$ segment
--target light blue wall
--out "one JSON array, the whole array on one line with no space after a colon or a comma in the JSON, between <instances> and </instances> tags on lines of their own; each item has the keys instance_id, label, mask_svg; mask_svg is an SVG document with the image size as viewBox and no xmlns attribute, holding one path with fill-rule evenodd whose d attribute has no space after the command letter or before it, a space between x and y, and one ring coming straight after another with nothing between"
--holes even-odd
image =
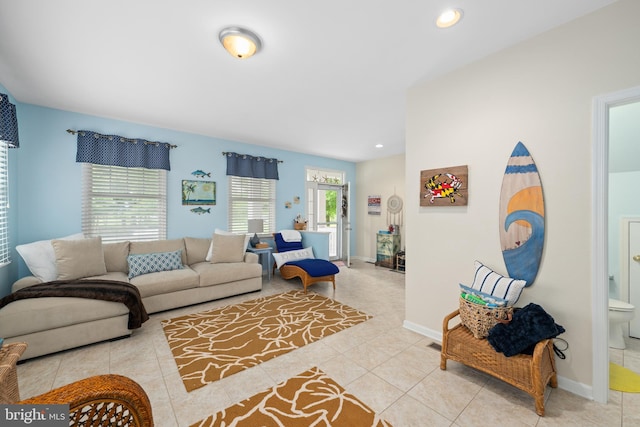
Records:
<instances>
[{"instance_id":1,"label":"light blue wall","mask_svg":"<svg viewBox=\"0 0 640 427\"><path fill-rule=\"evenodd\" d=\"M227 229L227 189L226 162L222 152L227 151L277 158L284 161L279 166L276 219L277 229L290 228L294 217L298 214L304 215L305 185L305 170L307 166L345 171L347 181L355 181L355 163L302 154L149 126L24 104L18 104L21 148L12 168L17 168L17 191L20 195L17 205L19 220L15 244L59 237L79 232L81 227L81 165L75 162L76 148L76 136L66 133L66 129L82 129L128 137L167 142L178 145L171 153L171 170L168 174L168 239L186 236L209 237L215 228ZM189 211L190 207L181 205L181 180L193 178L191 172L198 169L212 173L211 180L216 182L216 205L212 207L211 214L196 215ZM19 259L18 278L29 273L24 263ZM301 203L285 209L285 202L292 201L294 196L301 196Z\"/></svg>"}]
</instances>

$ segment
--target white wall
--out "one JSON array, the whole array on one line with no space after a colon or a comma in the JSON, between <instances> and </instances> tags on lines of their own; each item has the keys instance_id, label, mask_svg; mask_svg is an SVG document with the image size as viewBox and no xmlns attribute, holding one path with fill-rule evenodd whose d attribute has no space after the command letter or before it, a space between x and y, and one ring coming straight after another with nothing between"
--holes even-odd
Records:
<instances>
[{"instance_id":1,"label":"white wall","mask_svg":"<svg viewBox=\"0 0 640 427\"><path fill-rule=\"evenodd\" d=\"M402 221L400 229L401 235L401 247L404 247L405 235L404 217L406 210L405 183L405 156L404 154L363 162L356 163L356 187L358 191L358 199L351 202L356 205L356 221L358 229L356 235L356 257L369 261L376 261L376 233L380 230L386 230L388 226L387 203L388 198L396 193L403 201ZM381 195L382 210L380 215L368 215L367 200L369 195Z\"/></svg>"},{"instance_id":2,"label":"white wall","mask_svg":"<svg viewBox=\"0 0 640 427\"><path fill-rule=\"evenodd\" d=\"M572 384L589 388L592 383L591 248L592 213L591 166L592 140L592 103L594 97L640 84L640 57L638 53L640 1L622 0L612 5L429 82L414 87L408 92L406 162L407 194L418 194L420 170L467 164L469 168L469 198L467 207L420 208L416 197L407 199L406 227L411 232L406 238L408 268L406 278L406 325L431 336L441 335L442 318L458 306L458 282L470 282L473 272L473 262L476 258L506 274L498 237L498 204L502 178L509 155L517 142L522 141L531 153L541 174L546 210L546 240L541 267L534 285L526 289L517 305L522 306L533 301L545 308L567 331L563 336L569 343L566 360L557 360L559 375Z\"/></svg>"}]
</instances>

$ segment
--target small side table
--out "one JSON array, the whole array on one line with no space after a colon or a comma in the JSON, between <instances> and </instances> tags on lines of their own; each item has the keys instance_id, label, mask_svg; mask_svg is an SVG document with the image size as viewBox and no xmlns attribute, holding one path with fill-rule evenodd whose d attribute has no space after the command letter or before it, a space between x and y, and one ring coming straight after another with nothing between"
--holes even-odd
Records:
<instances>
[{"instance_id":1,"label":"small side table","mask_svg":"<svg viewBox=\"0 0 640 427\"><path fill-rule=\"evenodd\" d=\"M0 404L14 404L20 400L17 375L17 370L16 365L20 357L27 347L27 343L17 342L18 343L4 344L0 349Z\"/></svg>"},{"instance_id":2,"label":"small side table","mask_svg":"<svg viewBox=\"0 0 640 427\"><path fill-rule=\"evenodd\" d=\"M271 281L272 262L272 253L273 249L272 247L260 248L249 247L246 248L248 252L256 253L259 257L259 260L262 266L263 270L266 268L268 276L268 280Z\"/></svg>"}]
</instances>

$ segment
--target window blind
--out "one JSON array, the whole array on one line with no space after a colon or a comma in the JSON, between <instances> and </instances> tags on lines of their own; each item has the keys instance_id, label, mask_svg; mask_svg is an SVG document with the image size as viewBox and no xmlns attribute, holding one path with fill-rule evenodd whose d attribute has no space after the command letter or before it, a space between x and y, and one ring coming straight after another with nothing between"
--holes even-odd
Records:
<instances>
[{"instance_id":1,"label":"window blind","mask_svg":"<svg viewBox=\"0 0 640 427\"><path fill-rule=\"evenodd\" d=\"M104 242L157 240L166 238L166 171L162 169L133 168L83 163L82 232L89 237L101 236Z\"/></svg>"},{"instance_id":2,"label":"window blind","mask_svg":"<svg viewBox=\"0 0 640 427\"><path fill-rule=\"evenodd\" d=\"M239 233L248 233L248 219L264 219L264 233L275 233L275 197L276 181L271 179L250 178L234 176L228 176L229 190L228 218L229 222L228 227L228 231Z\"/></svg>"},{"instance_id":3,"label":"window blind","mask_svg":"<svg viewBox=\"0 0 640 427\"><path fill-rule=\"evenodd\" d=\"M6 141L0 141L0 266L10 262L9 250L8 225L8 212L9 202L8 179L8 145Z\"/></svg>"}]
</instances>

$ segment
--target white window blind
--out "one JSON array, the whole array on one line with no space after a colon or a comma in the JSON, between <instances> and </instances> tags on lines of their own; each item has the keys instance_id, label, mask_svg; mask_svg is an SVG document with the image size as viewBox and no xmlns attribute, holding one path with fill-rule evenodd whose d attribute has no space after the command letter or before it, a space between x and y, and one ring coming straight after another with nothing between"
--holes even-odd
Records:
<instances>
[{"instance_id":1,"label":"white window blind","mask_svg":"<svg viewBox=\"0 0 640 427\"><path fill-rule=\"evenodd\" d=\"M83 163L82 232L89 237L101 236L104 242L157 240L166 238L166 171L161 169L131 168Z\"/></svg>"},{"instance_id":2,"label":"white window blind","mask_svg":"<svg viewBox=\"0 0 640 427\"><path fill-rule=\"evenodd\" d=\"M8 226L8 210L9 202L8 179L8 144L4 141L0 141L0 266L10 262L9 251Z\"/></svg>"},{"instance_id":3,"label":"white window blind","mask_svg":"<svg viewBox=\"0 0 640 427\"><path fill-rule=\"evenodd\" d=\"M268 179L250 178L234 176L229 176L228 179L229 186L228 231L239 233L248 233L248 219L264 219L264 233L271 233L275 232L275 202L276 180Z\"/></svg>"}]
</instances>

